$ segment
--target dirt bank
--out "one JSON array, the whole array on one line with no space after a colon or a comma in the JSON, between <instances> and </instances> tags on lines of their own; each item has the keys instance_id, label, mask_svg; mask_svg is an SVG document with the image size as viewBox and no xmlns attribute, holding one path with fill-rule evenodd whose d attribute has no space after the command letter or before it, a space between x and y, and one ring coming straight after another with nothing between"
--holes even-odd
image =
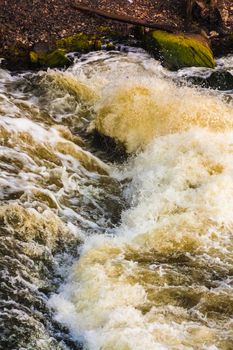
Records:
<instances>
[{"instance_id":1,"label":"dirt bank","mask_svg":"<svg viewBox=\"0 0 233 350\"><path fill-rule=\"evenodd\" d=\"M102 33L106 35L113 33L118 33L121 35L129 35L133 26L115 21L104 19L98 16L85 13L74 8L74 0L0 0L0 57L5 57L12 64L18 65L25 61L25 55L33 48L36 43L48 43L49 46L53 45L54 41L81 32L91 34ZM178 31L183 31L187 30L186 16L186 0L117 0L113 1L109 0L84 0L79 3L107 12L122 15L127 15L137 19L143 20L147 23L158 23L162 25L171 25ZM189 27L189 31L197 31L203 28L208 34L211 30L215 30L217 34L212 41L217 43L218 50L220 50L221 42L217 33L220 32L220 37L225 36L225 32L233 32L233 6L230 0L218 0L218 17L220 13L224 31L220 28L218 21L210 21L210 17L207 11L201 11L198 6L194 7L192 22ZM225 44L228 48L229 43Z\"/></svg>"}]
</instances>

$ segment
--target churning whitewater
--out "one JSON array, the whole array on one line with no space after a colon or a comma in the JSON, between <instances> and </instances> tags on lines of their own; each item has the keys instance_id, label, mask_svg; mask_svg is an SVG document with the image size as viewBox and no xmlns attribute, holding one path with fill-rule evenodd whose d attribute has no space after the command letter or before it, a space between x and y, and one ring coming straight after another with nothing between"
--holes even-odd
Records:
<instances>
[{"instance_id":1,"label":"churning whitewater","mask_svg":"<svg viewBox=\"0 0 233 350\"><path fill-rule=\"evenodd\" d=\"M8 273L14 308L24 321L18 324L14 329L23 328L28 320L27 331L31 330L30 343L34 349L143 350L232 350L233 346L233 91L220 91L194 86L192 78L199 77L206 79L217 71L233 73L233 57L220 60L215 71L204 69L183 69L176 73L168 71L142 51L134 50L128 53L116 52L91 53L76 60L73 66L64 71L55 70L11 76L8 72L1 71L1 116L0 120L2 173L0 178L2 189L0 216L2 230L10 243L5 255L19 245L28 267L23 269L20 257L14 259L21 276L21 285L27 284L34 312L20 306L25 302L15 297L20 290L11 267ZM122 164L107 162L109 152L115 153L118 147L101 151L94 141L96 133L100 134L104 143L106 138L125 148L128 158ZM4 318L14 320L14 315L5 307ZM7 345L7 331L2 344ZM14 338L22 336L19 329ZM21 340L22 349L27 340Z\"/></svg>"}]
</instances>

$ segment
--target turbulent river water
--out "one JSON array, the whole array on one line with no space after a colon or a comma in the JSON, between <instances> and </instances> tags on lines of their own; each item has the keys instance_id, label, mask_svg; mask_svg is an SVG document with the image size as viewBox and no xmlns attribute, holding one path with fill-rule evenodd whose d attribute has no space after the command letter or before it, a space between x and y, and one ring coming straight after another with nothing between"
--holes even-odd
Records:
<instances>
[{"instance_id":1,"label":"turbulent river water","mask_svg":"<svg viewBox=\"0 0 233 350\"><path fill-rule=\"evenodd\" d=\"M216 70L192 68L169 72L143 51L131 49L127 52L94 52L76 59L69 69L16 73L0 70L0 270L0 349L71 350L79 349L96 350L233 350L233 94L233 56L218 59ZM97 138L95 129L124 146L129 156L123 156L122 149L107 138Z\"/></svg>"}]
</instances>

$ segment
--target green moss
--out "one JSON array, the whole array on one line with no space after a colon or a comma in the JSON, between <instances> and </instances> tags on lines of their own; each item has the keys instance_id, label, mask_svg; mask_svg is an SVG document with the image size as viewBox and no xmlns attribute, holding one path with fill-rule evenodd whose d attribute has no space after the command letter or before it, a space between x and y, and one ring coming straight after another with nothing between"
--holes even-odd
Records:
<instances>
[{"instance_id":1,"label":"green moss","mask_svg":"<svg viewBox=\"0 0 233 350\"><path fill-rule=\"evenodd\" d=\"M101 49L102 44L100 38L99 38L95 35L89 35L82 33L78 33L78 34L57 40L56 43L56 47L64 49L68 52L77 51L81 52L85 52L93 50L97 50Z\"/></svg>"},{"instance_id":2,"label":"green moss","mask_svg":"<svg viewBox=\"0 0 233 350\"><path fill-rule=\"evenodd\" d=\"M54 67L67 65L69 61L67 57L65 56L66 52L64 49L57 49L53 51L48 53L49 52L39 52L31 51L29 55L30 55L30 61L34 64L36 64L40 66Z\"/></svg>"},{"instance_id":3,"label":"green moss","mask_svg":"<svg viewBox=\"0 0 233 350\"><path fill-rule=\"evenodd\" d=\"M214 68L215 64L212 52L207 43L199 36L180 34L173 34L158 30L152 31L146 34L146 38L145 42L148 49L154 51L154 52L158 51L161 58L163 62L168 68L173 69L179 69L179 68L192 66Z\"/></svg>"},{"instance_id":4,"label":"green moss","mask_svg":"<svg viewBox=\"0 0 233 350\"><path fill-rule=\"evenodd\" d=\"M106 50L111 51L111 50L115 50L116 48L116 46L111 42L110 42L106 44Z\"/></svg>"},{"instance_id":5,"label":"green moss","mask_svg":"<svg viewBox=\"0 0 233 350\"><path fill-rule=\"evenodd\" d=\"M108 50L114 49L115 47L112 43L104 39L103 35L98 34L94 35L81 33L63 38L59 39L54 42L52 47L47 43L42 43L36 44L34 50L29 53L30 62L37 66L54 67L59 66L63 66L69 63L69 59L65 55L70 52L79 52L83 53L102 49L104 47Z\"/></svg>"},{"instance_id":6,"label":"green moss","mask_svg":"<svg viewBox=\"0 0 233 350\"><path fill-rule=\"evenodd\" d=\"M38 56L38 54L36 52L32 51L29 53L30 57L30 61L33 63L37 63L39 59Z\"/></svg>"},{"instance_id":7,"label":"green moss","mask_svg":"<svg viewBox=\"0 0 233 350\"><path fill-rule=\"evenodd\" d=\"M66 58L66 53L74 51L82 52L86 52L94 50L99 50L102 46L101 40L95 35L87 35L83 33L78 33L78 34L57 40L55 43L53 52L46 44L41 44L39 48L37 46L34 51L31 51L29 55L30 59L30 62L38 66L53 67L63 66L69 63L67 56Z\"/></svg>"}]
</instances>

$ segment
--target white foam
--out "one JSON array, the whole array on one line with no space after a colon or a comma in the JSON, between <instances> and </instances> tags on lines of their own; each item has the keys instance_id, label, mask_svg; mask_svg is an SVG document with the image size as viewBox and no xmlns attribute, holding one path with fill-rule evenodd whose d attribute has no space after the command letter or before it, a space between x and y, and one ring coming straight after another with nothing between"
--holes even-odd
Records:
<instances>
[{"instance_id":1,"label":"white foam","mask_svg":"<svg viewBox=\"0 0 233 350\"><path fill-rule=\"evenodd\" d=\"M131 207L123 212L121 224L116 228L114 237L107 235L95 236L85 240L79 261L75 263L66 284L61 288L60 293L50 298L50 304L56 311L56 318L67 325L76 339L84 337L88 350L194 350L198 349L219 350L223 348L221 341L232 335L226 331L229 327L230 317L227 313L224 320L219 319L216 309L220 300L229 297L232 286L225 287L226 282L219 277L218 290L208 285L213 282L212 272L232 268L233 204L233 134L231 122L232 108L219 99L192 89L180 88L166 81L159 72L159 81L155 75L150 77L152 69L140 64L138 60L130 61L129 56L121 60L117 55L104 64L104 58L88 70L90 76L101 75L94 88L101 87L100 99L96 108L105 106L105 96L114 95L116 87L124 90L126 85L122 76L128 69L134 76L130 83L139 79L140 83L149 79L153 87L161 88L160 83L169 88L168 95L174 103L168 106L169 99L165 95L161 105L169 109L169 122L173 119L173 129L171 135L165 120L166 132L152 137L146 142L144 151L137 155L122 167L112 169L112 175L121 180L130 182L125 189L125 196ZM212 122L212 117L220 124L227 122L223 128L208 128L204 115ZM127 134L127 113L125 113L118 130L122 127ZM185 266L185 258L179 265L179 256L185 257L190 263ZM185 123L191 115L192 124L187 129ZM154 90L147 100L156 98L160 102ZM153 108L149 108L148 116L153 119ZM135 132L135 141L140 135L140 127ZM144 110L142 101L140 113L143 117ZM124 105L117 106L124 113ZM213 319L208 318L209 309ZM205 124L196 123L196 118ZM180 123L175 125L177 116ZM121 99L116 102L125 102ZM106 85L102 86L104 80Z\"/></svg>"}]
</instances>

